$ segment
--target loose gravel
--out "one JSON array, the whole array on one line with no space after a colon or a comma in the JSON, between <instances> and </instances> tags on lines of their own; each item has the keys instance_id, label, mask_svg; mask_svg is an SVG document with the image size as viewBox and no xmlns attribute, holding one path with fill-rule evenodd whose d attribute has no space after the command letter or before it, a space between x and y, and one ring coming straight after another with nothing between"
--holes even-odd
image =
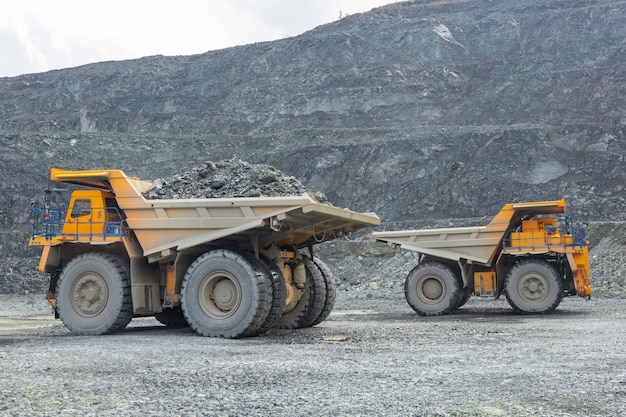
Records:
<instances>
[{"instance_id":1,"label":"loose gravel","mask_svg":"<svg viewBox=\"0 0 626 417\"><path fill-rule=\"evenodd\" d=\"M299 330L271 330L262 337L234 340L199 337L189 329L167 329L151 318L134 319L126 330L113 335L95 337L74 336L50 317L46 327L30 330L20 329L0 337L1 416L316 416L617 416L626 415L626 355L623 348L626 337L626 305L613 299L587 301L567 297L555 313L545 316L515 316L504 300L489 301L473 298L455 314L439 317L419 317L408 307L400 291L339 291L335 310L326 321L314 328ZM23 299L0 296L0 315L19 313ZM25 308L25 316L38 313L46 307L37 301Z\"/></svg>"}]
</instances>

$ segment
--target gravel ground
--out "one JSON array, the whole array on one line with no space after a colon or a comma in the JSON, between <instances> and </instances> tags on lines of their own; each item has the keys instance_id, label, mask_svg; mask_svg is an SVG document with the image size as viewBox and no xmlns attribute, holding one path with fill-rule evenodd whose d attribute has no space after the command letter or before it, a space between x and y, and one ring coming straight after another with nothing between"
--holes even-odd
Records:
<instances>
[{"instance_id":1,"label":"gravel ground","mask_svg":"<svg viewBox=\"0 0 626 417\"><path fill-rule=\"evenodd\" d=\"M271 330L264 336L239 340L203 338L186 329L167 329L151 318L135 319L125 331L112 335L96 337L73 336L49 315L49 309L40 296L0 295L0 399L0 416L312 416L626 416L626 306L622 300L566 298L554 314L546 316L515 316L504 300L484 300L473 298L455 314L441 317L419 318L407 305L400 290L374 291L339 291L335 309L327 321L314 328L299 330Z\"/></svg>"}]
</instances>

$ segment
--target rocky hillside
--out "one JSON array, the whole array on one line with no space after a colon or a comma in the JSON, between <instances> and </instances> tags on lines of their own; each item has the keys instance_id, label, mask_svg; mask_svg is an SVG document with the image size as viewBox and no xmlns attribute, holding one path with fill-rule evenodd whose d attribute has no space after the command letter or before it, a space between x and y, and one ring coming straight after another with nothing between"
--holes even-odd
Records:
<instances>
[{"instance_id":1,"label":"rocky hillside","mask_svg":"<svg viewBox=\"0 0 626 417\"><path fill-rule=\"evenodd\" d=\"M611 0L568 1L512 0L440 0L396 3L337 21L292 38L181 57L154 56L130 61L101 63L39 74L0 79L0 232L2 248L19 247L11 259L22 259L29 200L42 195L49 168L121 168L130 175L150 179L172 175L214 161L236 157L252 163L267 163L300 180L307 188L323 192L334 205L378 213L387 228L427 224L432 219L461 218L494 215L505 202L567 198L570 213L590 221L626 221L626 2Z\"/></svg>"}]
</instances>

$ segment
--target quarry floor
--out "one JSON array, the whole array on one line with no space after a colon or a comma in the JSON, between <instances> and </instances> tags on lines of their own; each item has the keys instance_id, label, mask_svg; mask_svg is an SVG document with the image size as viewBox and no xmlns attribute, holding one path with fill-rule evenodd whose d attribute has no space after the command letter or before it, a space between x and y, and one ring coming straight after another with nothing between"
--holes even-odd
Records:
<instances>
[{"instance_id":1,"label":"quarry floor","mask_svg":"<svg viewBox=\"0 0 626 417\"><path fill-rule=\"evenodd\" d=\"M462 309L442 317L419 317L409 308L400 292L341 291L329 319L314 328L295 330L272 330L260 337L232 340L199 337L188 328L168 329L152 318L135 318L123 332L104 336L73 336L54 318L42 295L0 295L0 416L22 416L72 415L95 416L121 415L142 416L327 416L626 416L626 303L621 299L591 299L566 298L553 314L542 316L515 315L504 300L471 299Z\"/></svg>"}]
</instances>

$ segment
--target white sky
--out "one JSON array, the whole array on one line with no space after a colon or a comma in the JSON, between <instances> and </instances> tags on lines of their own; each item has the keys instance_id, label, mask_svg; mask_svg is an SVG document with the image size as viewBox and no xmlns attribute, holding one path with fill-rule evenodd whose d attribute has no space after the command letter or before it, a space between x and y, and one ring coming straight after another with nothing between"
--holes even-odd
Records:
<instances>
[{"instance_id":1,"label":"white sky","mask_svg":"<svg viewBox=\"0 0 626 417\"><path fill-rule=\"evenodd\" d=\"M323 24L338 20L341 15L361 13L397 0L12 0L3 2L0 11L0 77L12 76L77 66L94 62L130 59L153 55L190 55L232 46L279 39L297 35Z\"/></svg>"}]
</instances>

